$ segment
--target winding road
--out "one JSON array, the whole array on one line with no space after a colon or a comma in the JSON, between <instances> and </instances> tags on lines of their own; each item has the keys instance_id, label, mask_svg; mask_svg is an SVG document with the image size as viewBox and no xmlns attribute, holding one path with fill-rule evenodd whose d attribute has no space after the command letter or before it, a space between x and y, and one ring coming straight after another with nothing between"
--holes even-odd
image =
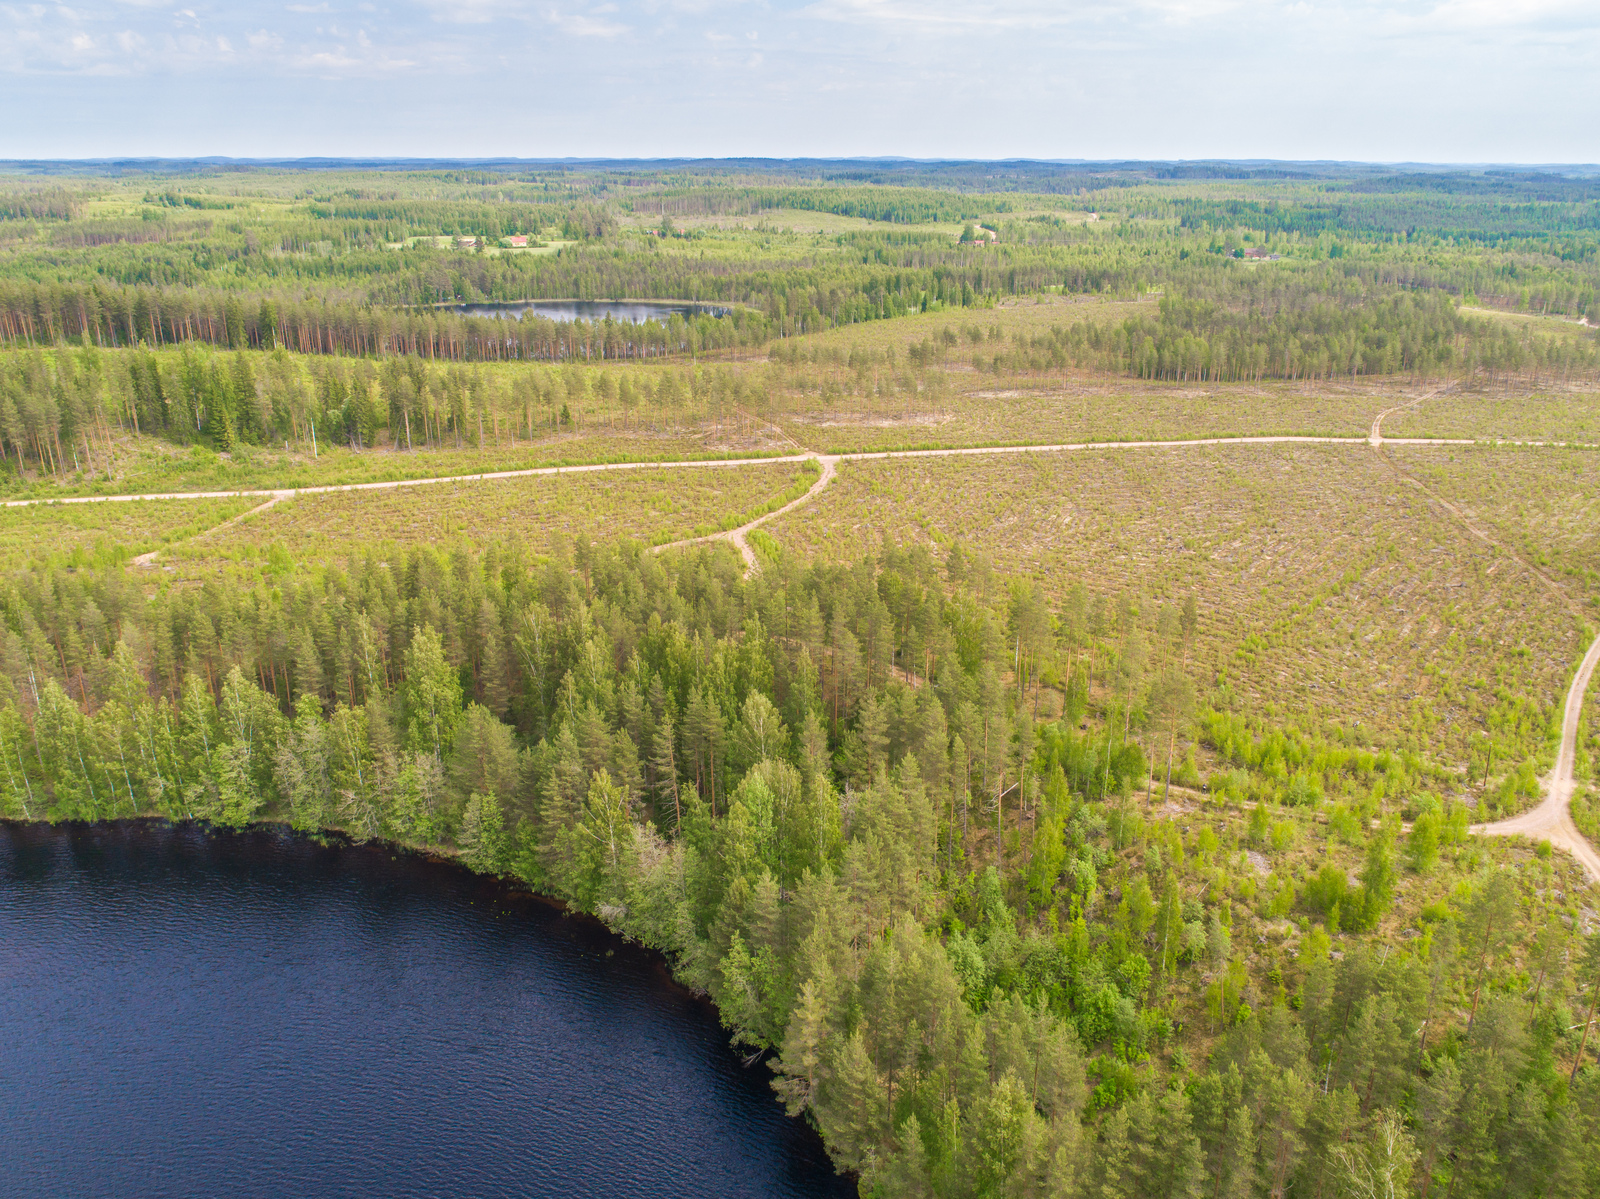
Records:
<instances>
[{"instance_id":1,"label":"winding road","mask_svg":"<svg viewBox=\"0 0 1600 1199\"><path fill-rule=\"evenodd\" d=\"M1555 765L1543 782L1546 796L1537 807L1506 820L1470 827L1472 833L1493 836L1523 836L1535 841L1546 840L1553 846L1566 850L1583 866L1594 881L1600 884L1600 855L1578 829L1572 818L1570 806L1575 787L1574 773L1576 742L1583 700L1595 668L1600 661L1600 637L1590 645L1566 694L1560 746Z\"/></svg>"},{"instance_id":2,"label":"winding road","mask_svg":"<svg viewBox=\"0 0 1600 1199\"><path fill-rule=\"evenodd\" d=\"M1543 840L1571 854L1595 883L1600 884L1600 855L1577 827L1571 815L1571 802L1575 789L1576 742L1584 698L1600 655L1600 635L1591 642L1577 669L1565 698L1561 739L1554 767L1542 782L1546 797L1534 808L1506 820L1470 826L1470 833L1488 836L1522 836L1534 841ZM1472 536L1509 554L1554 593L1581 623L1586 623L1583 612L1560 585L1474 525L1466 513L1390 462L1398 475L1453 515ZM1411 409L1435 393L1431 393L1379 413L1373 420L1368 441L1379 452L1386 441L1382 434L1382 421L1393 413Z\"/></svg>"},{"instance_id":3,"label":"winding road","mask_svg":"<svg viewBox=\"0 0 1600 1199\"><path fill-rule=\"evenodd\" d=\"M780 456L589 464L308 487L91 496L3 501L3 507L259 497L265 502L195 536L207 537L296 496L612 471L687 468L733 468L755 465L816 461L819 477L804 494L777 509L730 530L654 546L654 553L720 541L730 542L743 558L747 579L760 569L760 561L747 536L758 527L815 500L834 481L841 463L902 458L953 457L1154 449L1183 449L1210 446L1300 444L1363 446L1381 452L1385 445L1439 446L1484 444L1533 447L1550 443L1501 441L1483 442L1468 438L1384 438L1381 425L1387 416L1416 407L1434 392L1377 413L1366 437L1290 435L1032 444L823 454L807 450ZM1521 836L1544 840L1572 854L1596 883L1600 883L1600 855L1580 833L1571 817L1577 733L1584 695L1600 656L1600 636L1590 644L1566 696L1561 742L1555 766L1544 781L1545 797L1537 807L1505 821L1472 826L1471 833L1492 836ZM1439 496L1390 461L1398 476L1456 518L1472 536L1507 552L1559 596L1580 621L1584 615L1561 586L1479 529L1459 507ZM150 565L161 551L153 551L133 559L136 565Z\"/></svg>"}]
</instances>

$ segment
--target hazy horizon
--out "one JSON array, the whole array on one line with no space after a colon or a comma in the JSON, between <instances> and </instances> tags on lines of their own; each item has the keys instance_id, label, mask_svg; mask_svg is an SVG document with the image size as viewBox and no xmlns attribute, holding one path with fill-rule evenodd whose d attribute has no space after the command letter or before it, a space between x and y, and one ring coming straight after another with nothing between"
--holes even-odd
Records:
<instances>
[{"instance_id":1,"label":"hazy horizon","mask_svg":"<svg viewBox=\"0 0 1600 1199\"><path fill-rule=\"evenodd\" d=\"M657 171L676 168L737 171L742 166L757 174L765 167L779 174L794 170L824 176L853 167L879 167L888 172L875 181L895 185L894 168L1018 167L1008 191L1051 176L1028 168L1063 168L1125 174L1151 168L1194 169L1194 178L1345 178L1363 173L1438 174L1474 173L1549 174L1580 178L1600 175L1600 162L1445 162L1242 158L1087 159L1011 157L1002 159L913 157L888 155L832 156L619 157L615 156L360 156L356 155L282 156L237 156L198 153L167 156L0 157L0 171L68 175L109 170L147 170L153 174L196 168L274 168L288 170L498 169L555 168ZM928 178L908 175L904 181L907 186L939 185ZM1214 176L1199 172L1204 167L1222 168Z\"/></svg>"}]
</instances>

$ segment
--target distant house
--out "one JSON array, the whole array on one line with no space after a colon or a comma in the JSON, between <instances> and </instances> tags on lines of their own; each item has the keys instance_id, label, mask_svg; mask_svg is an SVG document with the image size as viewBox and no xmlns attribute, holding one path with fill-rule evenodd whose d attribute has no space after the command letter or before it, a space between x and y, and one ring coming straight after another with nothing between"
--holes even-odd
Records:
<instances>
[{"instance_id":1,"label":"distant house","mask_svg":"<svg viewBox=\"0 0 1600 1199\"><path fill-rule=\"evenodd\" d=\"M525 235L511 235L503 239L506 245L513 248L525 248L528 244L528 237Z\"/></svg>"},{"instance_id":2,"label":"distant house","mask_svg":"<svg viewBox=\"0 0 1600 1199\"><path fill-rule=\"evenodd\" d=\"M456 240L459 247L466 248L475 247L478 243L478 238L474 236L459 236Z\"/></svg>"},{"instance_id":3,"label":"distant house","mask_svg":"<svg viewBox=\"0 0 1600 1199\"><path fill-rule=\"evenodd\" d=\"M1269 253L1266 249L1258 247L1250 247L1244 249L1241 256L1248 259L1265 259L1269 257Z\"/></svg>"}]
</instances>

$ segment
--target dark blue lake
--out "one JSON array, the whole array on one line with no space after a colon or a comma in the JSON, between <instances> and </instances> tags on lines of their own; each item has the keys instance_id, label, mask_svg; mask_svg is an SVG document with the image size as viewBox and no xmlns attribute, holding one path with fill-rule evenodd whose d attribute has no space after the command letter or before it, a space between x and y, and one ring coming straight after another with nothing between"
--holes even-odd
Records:
<instances>
[{"instance_id":1,"label":"dark blue lake","mask_svg":"<svg viewBox=\"0 0 1600 1199\"><path fill-rule=\"evenodd\" d=\"M708 1005L675 986L659 958L592 923L454 866L373 846L325 845L272 828L235 833L127 821L105 827L0 825L0 1183L5 1196L847 1196L854 1186L833 1174L818 1137L774 1101L765 1064L743 1067Z\"/></svg>"},{"instance_id":2,"label":"dark blue lake","mask_svg":"<svg viewBox=\"0 0 1600 1199\"><path fill-rule=\"evenodd\" d=\"M637 324L649 320L665 322L675 315L688 319L704 315L720 317L731 311L726 307L670 301L599 301L551 300L508 303L472 303L446 306L446 310L472 316L487 316L516 319L532 316L560 322L585 321L602 321L608 316L617 321Z\"/></svg>"}]
</instances>

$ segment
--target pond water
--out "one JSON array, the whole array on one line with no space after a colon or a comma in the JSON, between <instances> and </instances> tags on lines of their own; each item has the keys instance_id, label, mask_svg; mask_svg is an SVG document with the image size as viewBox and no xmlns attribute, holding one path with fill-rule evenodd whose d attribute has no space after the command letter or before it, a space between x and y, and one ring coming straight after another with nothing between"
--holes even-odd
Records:
<instances>
[{"instance_id":1,"label":"pond water","mask_svg":"<svg viewBox=\"0 0 1600 1199\"><path fill-rule=\"evenodd\" d=\"M474 303L445 306L445 310L472 316L520 319L529 315L560 322L585 321L602 321L608 316L618 322L639 323L651 320L665 322L675 315L686 318L707 315L717 317L726 315L730 310L726 307L670 301L594 301L555 300L508 303Z\"/></svg>"},{"instance_id":2,"label":"pond water","mask_svg":"<svg viewBox=\"0 0 1600 1199\"><path fill-rule=\"evenodd\" d=\"M374 846L325 845L272 828L230 833L146 821L87 827L0 824L0 1188L7 1196L842 1196L855 1189L833 1173L817 1136L776 1104L764 1062L745 1069L707 1005L672 983L659 957L542 901L448 865Z\"/></svg>"}]
</instances>

